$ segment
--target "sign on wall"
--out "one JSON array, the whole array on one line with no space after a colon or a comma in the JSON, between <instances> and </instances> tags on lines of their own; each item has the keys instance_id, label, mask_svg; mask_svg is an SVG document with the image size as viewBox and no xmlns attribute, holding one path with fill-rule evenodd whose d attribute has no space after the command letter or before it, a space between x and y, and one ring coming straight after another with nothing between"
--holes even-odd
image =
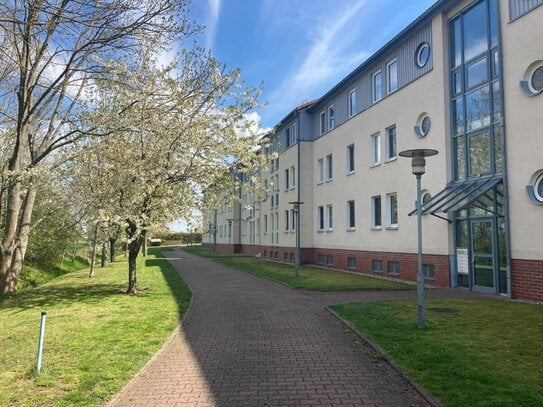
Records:
<instances>
[{"instance_id":1,"label":"sign on wall","mask_svg":"<svg viewBox=\"0 0 543 407\"><path fill-rule=\"evenodd\" d=\"M460 274L469 274L469 268L468 249L466 248L457 248L457 273Z\"/></svg>"}]
</instances>

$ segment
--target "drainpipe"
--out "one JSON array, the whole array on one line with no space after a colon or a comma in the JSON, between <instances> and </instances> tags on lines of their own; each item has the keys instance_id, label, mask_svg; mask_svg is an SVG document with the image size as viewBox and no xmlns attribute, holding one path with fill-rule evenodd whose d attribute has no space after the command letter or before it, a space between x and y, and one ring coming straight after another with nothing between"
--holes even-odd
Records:
<instances>
[{"instance_id":1,"label":"drainpipe","mask_svg":"<svg viewBox=\"0 0 543 407\"><path fill-rule=\"evenodd\" d=\"M298 133L297 138L297 177L297 202L301 202L301 163L301 132L300 119L299 115L298 110L295 110L295 115L297 124L296 128ZM298 203L297 223L296 244L298 248L298 265L302 264L301 263L301 230L302 232L301 223L301 205Z\"/></svg>"}]
</instances>

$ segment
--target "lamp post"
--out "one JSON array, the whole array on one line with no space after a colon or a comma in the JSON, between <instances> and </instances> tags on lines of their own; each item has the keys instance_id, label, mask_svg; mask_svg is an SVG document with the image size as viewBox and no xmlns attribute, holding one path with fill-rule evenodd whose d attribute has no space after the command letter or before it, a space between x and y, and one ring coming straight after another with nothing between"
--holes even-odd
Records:
<instances>
[{"instance_id":1,"label":"lamp post","mask_svg":"<svg viewBox=\"0 0 543 407\"><path fill-rule=\"evenodd\" d=\"M295 274L297 279L299 279L300 254L300 205L304 204L304 202L298 201L287 202L292 205L293 205L296 222L295 225L296 226L295 231Z\"/></svg>"},{"instance_id":2,"label":"lamp post","mask_svg":"<svg viewBox=\"0 0 543 407\"><path fill-rule=\"evenodd\" d=\"M425 166L426 162L425 157L433 156L438 154L438 150L428 149L412 149L400 152L399 155L403 157L407 157L411 158L412 172L416 177L417 181L417 199L416 203L417 217L418 254L417 292L418 300L418 327L422 330L425 326L425 302L424 279L422 253L422 213L421 190L421 178L425 171Z\"/></svg>"},{"instance_id":3,"label":"lamp post","mask_svg":"<svg viewBox=\"0 0 543 407\"><path fill-rule=\"evenodd\" d=\"M228 228L229 246L229 253L231 256L232 252L232 223L234 219L228 218L230 219L226 219L228 223Z\"/></svg>"}]
</instances>

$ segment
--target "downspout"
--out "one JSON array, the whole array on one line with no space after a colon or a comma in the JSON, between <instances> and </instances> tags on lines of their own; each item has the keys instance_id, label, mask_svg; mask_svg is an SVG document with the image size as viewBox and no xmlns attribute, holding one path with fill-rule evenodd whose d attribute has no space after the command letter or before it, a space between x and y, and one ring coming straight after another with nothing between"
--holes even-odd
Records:
<instances>
[{"instance_id":1,"label":"downspout","mask_svg":"<svg viewBox=\"0 0 543 407\"><path fill-rule=\"evenodd\" d=\"M301 180L301 130L300 119L299 114L297 108L295 111L296 124L297 123L296 129L298 133L297 138L297 175L296 173L297 179L297 202L301 202L301 187L302 189ZM301 256L302 251L301 244L301 230L302 232L301 223L301 206L299 203L298 206L297 223L296 227L298 228L296 235L297 240L296 245L298 248L298 265L302 265Z\"/></svg>"}]
</instances>

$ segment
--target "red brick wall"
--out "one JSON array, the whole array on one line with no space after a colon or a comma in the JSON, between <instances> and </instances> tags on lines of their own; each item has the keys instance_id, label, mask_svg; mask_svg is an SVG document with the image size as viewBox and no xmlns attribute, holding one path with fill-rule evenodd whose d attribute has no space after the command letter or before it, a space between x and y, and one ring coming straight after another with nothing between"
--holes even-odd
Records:
<instances>
[{"instance_id":1,"label":"red brick wall","mask_svg":"<svg viewBox=\"0 0 543 407\"><path fill-rule=\"evenodd\" d=\"M512 283L512 297L522 299L538 301L543 301L543 261L539 260L534 260L512 259L511 275Z\"/></svg>"}]
</instances>

